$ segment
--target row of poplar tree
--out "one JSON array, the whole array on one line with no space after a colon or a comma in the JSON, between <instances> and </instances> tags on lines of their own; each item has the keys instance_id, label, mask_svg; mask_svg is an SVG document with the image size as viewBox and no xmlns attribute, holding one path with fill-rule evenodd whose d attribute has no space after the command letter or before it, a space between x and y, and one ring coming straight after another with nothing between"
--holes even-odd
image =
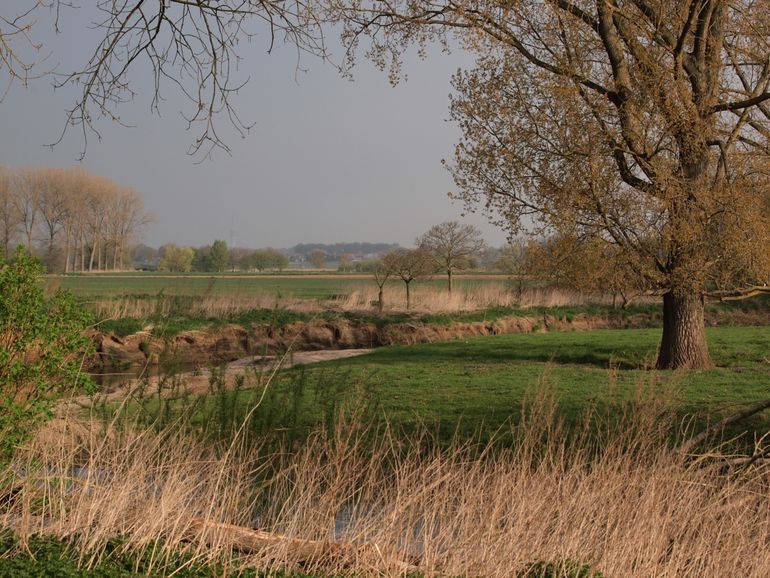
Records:
<instances>
[{"instance_id":1,"label":"row of poplar tree","mask_svg":"<svg viewBox=\"0 0 770 578\"><path fill-rule=\"evenodd\" d=\"M44 262L50 271L69 272L75 271L120 270L131 265L129 254L131 244L153 217L146 211L141 193L106 178L92 174L81 168L61 168L35 167L18 169L0 166L0 239L4 258L8 259L15 246L23 244Z\"/></svg>"}]
</instances>

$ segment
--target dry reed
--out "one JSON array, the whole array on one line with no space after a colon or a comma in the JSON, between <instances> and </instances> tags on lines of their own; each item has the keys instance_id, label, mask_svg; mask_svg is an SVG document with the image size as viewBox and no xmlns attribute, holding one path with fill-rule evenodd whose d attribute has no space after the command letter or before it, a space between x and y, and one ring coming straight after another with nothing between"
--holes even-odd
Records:
<instances>
[{"instance_id":1,"label":"dry reed","mask_svg":"<svg viewBox=\"0 0 770 578\"><path fill-rule=\"evenodd\" d=\"M289 295L279 297L271 294L233 293L195 297L164 296L126 296L88 301L86 305L99 319L145 319L155 316L167 316L173 313L210 318L227 316L254 309L283 309L302 312L339 311L374 311L378 296L375 284L352 285L344 294L328 300L300 298ZM446 313L476 311L496 307L516 307L521 308L571 306L579 306L593 304L608 305L612 303L612 295L590 294L552 287L531 287L515 288L503 282L484 282L466 286L458 285L451 294L445 288L430 284L415 284L412 288L412 311L420 313ZM388 284L384 290L385 311L406 312L405 293L402 284Z\"/></svg>"},{"instance_id":2,"label":"dry reed","mask_svg":"<svg viewBox=\"0 0 770 578\"><path fill-rule=\"evenodd\" d=\"M245 311L260 309L273 309L280 308L295 311L316 312L322 310L321 303L314 300L285 297L278 298L274 296L232 293L228 294L181 298L177 296L124 296L106 299L98 299L84 302L84 305L100 319L146 319L154 317L167 317L173 314L209 318L225 317Z\"/></svg>"},{"instance_id":3,"label":"dry reed","mask_svg":"<svg viewBox=\"0 0 770 578\"><path fill-rule=\"evenodd\" d=\"M642 400L631 406L618 427L597 425L595 414L582 432L565 435L552 398L541 394L526 410L512 432L516 443L505 448L456 442L447 447L431 443L427 432L407 438L386 429L373 432L352 415L342 414L334 432L315 432L302 447L272 454L237 439L227 448L206 447L177 428L156 432L72 421L60 423L54 435L40 436L21 451L7 473L15 492L2 506L0 524L14 528L22 538L40 532L74 540L84 565L96 563L110 537L124 536L126 548L152 558L160 575L169 552L184 549L198 562L222 561L228 569L249 567L363 575L403 575L405 559L426 576L513 576L535 561L578 560L609 576L767 576L770 569L770 499L767 470L759 466L736 475L697 463L684 463L666 442L672 420L656 400ZM286 537L253 552L238 552L226 531L195 532L196 518L260 528ZM290 538L346 542L361 546L311 560L300 560Z\"/></svg>"},{"instance_id":4,"label":"dry reed","mask_svg":"<svg viewBox=\"0 0 770 578\"><path fill-rule=\"evenodd\" d=\"M528 287L516 288L504 283L485 282L471 285L457 285L451 294L443 287L425 284L415 284L411 291L412 311L433 313L474 311L496 307L516 307L520 308L574 306L593 304L611 304L612 300L611 296L585 293L552 287ZM371 307L377 302L377 286L362 285L353 289L347 294L337 299L336 305L343 310L363 310ZM405 311L405 292L402 284L386 285L384 292L385 309L392 311Z\"/></svg>"}]
</instances>

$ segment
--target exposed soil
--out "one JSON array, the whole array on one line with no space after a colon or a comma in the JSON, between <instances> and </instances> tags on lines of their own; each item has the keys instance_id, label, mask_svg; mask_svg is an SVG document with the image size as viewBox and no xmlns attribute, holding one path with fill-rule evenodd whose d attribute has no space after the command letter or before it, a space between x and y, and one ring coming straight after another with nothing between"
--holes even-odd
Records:
<instances>
[{"instance_id":1,"label":"exposed soil","mask_svg":"<svg viewBox=\"0 0 770 578\"><path fill-rule=\"evenodd\" d=\"M236 325L182 332L170 337L154 336L150 328L125 337L94 331L91 336L96 345L97 353L91 364L92 369L146 365L156 365L164 359L170 358L187 365L202 367L227 363L248 356L260 356L280 354L288 350L295 352L338 350L369 349L387 345L446 341L476 336L538 332L657 327L661 325L659 317L648 314L640 314L623 317L578 315L574 317L546 315L504 317L493 321L463 322L448 324L430 324L419 321L377 324L369 322L348 320L297 322L279 326L256 324L247 327ZM711 326L724 324L743 325L770 324L770 315L735 311L728 314L721 312L707 313L707 324Z\"/></svg>"},{"instance_id":2,"label":"exposed soil","mask_svg":"<svg viewBox=\"0 0 770 578\"><path fill-rule=\"evenodd\" d=\"M96 345L97 354L92 364L93 368L125 367L134 365L157 364L165 358L172 358L182 363L203 366L222 364L250 355L271 355L288 350L305 351L368 349L386 345L445 341L475 336L544 331L566 331L628 326L628 319L621 322L598 318L561 319L551 316L511 317L488 322L455 323L450 325L435 325L418 322L394 323L379 326L373 323L353 322L346 320L290 323L283 326L255 325L248 327L233 325L203 330L185 331L170 337L157 337L149 329L124 337L95 331L90 334ZM640 319L632 325L646 326L650 323Z\"/></svg>"}]
</instances>

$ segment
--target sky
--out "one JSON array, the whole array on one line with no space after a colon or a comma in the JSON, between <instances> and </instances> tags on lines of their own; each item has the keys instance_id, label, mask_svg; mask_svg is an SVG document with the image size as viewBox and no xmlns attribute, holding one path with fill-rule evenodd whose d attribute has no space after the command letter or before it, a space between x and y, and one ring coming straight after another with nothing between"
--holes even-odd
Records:
<instances>
[{"instance_id":1,"label":"sky","mask_svg":"<svg viewBox=\"0 0 770 578\"><path fill-rule=\"evenodd\" d=\"M498 246L505 242L505 234L479 214L462 217L463 207L446 196L455 187L441 160L451 158L460 134L457 126L447 121L451 76L458 68L472 66L472 58L458 49L447 55L435 50L424 61L411 54L404 64L409 79L392 88L386 75L361 58L351 81L341 77L333 66L308 56L301 61L305 72L296 72L296 52L285 45L266 55L266 43L257 38L240 51L243 58L239 73L250 81L232 100L245 123L255 123L244 139L221 117L217 124L232 153L214 152L212 159L197 163L187 152L197 133L187 131L182 115L183 99L171 86L164 86L160 115L151 112L152 83L145 66L140 65L128 76L137 99L118 109L126 128L104 119L96 123L102 139L89 138L84 161L78 161L84 144L77 130L68 130L63 141L51 148L64 127L66 111L77 95L71 88L53 89L51 78L34 79L26 88L15 84L0 105L0 165L77 166L139 190L156 222L148 226L141 240L154 247L168 242L197 246L220 238L237 247L289 247L298 243L393 242L408 246L432 225L450 219L478 225L488 243ZM43 17L33 30L35 39L43 44L48 64L68 71L84 65L99 36L87 27L94 15L87 7L63 12L58 35ZM30 1L4 0L0 15L6 16Z\"/></svg>"}]
</instances>

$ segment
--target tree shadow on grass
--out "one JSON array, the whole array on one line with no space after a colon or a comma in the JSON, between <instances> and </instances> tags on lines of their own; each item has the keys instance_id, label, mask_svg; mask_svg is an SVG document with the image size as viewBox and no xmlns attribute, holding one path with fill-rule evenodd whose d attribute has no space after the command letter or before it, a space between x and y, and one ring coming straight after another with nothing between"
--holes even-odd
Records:
<instances>
[{"instance_id":1,"label":"tree shadow on grass","mask_svg":"<svg viewBox=\"0 0 770 578\"><path fill-rule=\"evenodd\" d=\"M560 365L586 365L601 368L636 369L649 366L655 355L656 342L641 338L637 343L605 341L604 343L576 338L574 342L553 342L545 340L527 342L523 340L510 341L502 337L489 337L468 341L457 341L409 346L399 346L380 349L360 362L374 362L385 365L395 365L405 363L423 363L430 364L470 362L489 363L554 363Z\"/></svg>"}]
</instances>

